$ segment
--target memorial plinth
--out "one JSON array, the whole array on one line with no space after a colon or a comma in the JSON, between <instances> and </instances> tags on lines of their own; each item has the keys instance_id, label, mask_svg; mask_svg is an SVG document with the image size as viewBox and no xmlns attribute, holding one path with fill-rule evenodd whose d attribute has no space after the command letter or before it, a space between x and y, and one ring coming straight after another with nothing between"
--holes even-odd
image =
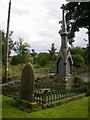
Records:
<instances>
[{"instance_id":1,"label":"memorial plinth","mask_svg":"<svg viewBox=\"0 0 90 120\"><path fill-rule=\"evenodd\" d=\"M68 33L67 31L65 18L64 13L64 6L62 6L62 28L59 33L60 33L61 39L61 47L57 58L56 65L57 70L56 71L56 76L53 84L54 88L54 89L59 91L61 89L70 89L72 87L73 83L72 72L72 68L73 62L71 54L67 44L67 39Z\"/></svg>"}]
</instances>

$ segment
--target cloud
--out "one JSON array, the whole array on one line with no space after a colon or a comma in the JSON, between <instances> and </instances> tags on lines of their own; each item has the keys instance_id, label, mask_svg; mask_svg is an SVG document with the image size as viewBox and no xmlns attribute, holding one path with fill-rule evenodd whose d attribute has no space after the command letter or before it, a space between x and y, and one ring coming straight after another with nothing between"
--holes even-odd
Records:
<instances>
[{"instance_id":1,"label":"cloud","mask_svg":"<svg viewBox=\"0 0 90 120\"><path fill-rule=\"evenodd\" d=\"M82 29L81 28L79 32L76 32L75 38L75 42L72 44L75 46L86 47L87 46L87 42L85 41L84 40L84 39L88 40L88 37L86 33L87 31L87 29L83 28Z\"/></svg>"},{"instance_id":2,"label":"cloud","mask_svg":"<svg viewBox=\"0 0 90 120\"><path fill-rule=\"evenodd\" d=\"M61 42L60 41L61 39L58 33L59 30L61 29L59 24L58 23L62 18L62 11L60 8L62 5L63 4L67 2L64 0L18 0L12 0L11 14L10 25L10 31L12 30L14 31L13 38L15 40L17 40L19 35L20 36L23 37L26 42L30 43L32 48L33 48L38 52L43 52L41 51L47 52L50 47L52 42L53 43L54 42L57 49L57 51L59 51ZM2 17L0 20L0 27L6 30L7 22L8 4L9 1L5 0L1 1L0 0L0 5L2 5L0 8L0 14ZM78 44L78 45L81 44L82 46L86 43L82 41L82 45L79 41L78 43L78 39L82 39L82 38L81 34L80 36L75 38L77 39L75 45ZM85 37L86 39L86 36Z\"/></svg>"},{"instance_id":3,"label":"cloud","mask_svg":"<svg viewBox=\"0 0 90 120\"><path fill-rule=\"evenodd\" d=\"M21 9L17 7L15 7L13 11L13 14L15 14L19 16L24 16L24 17L28 14L30 14L29 10L28 12L27 9L22 9L24 8Z\"/></svg>"}]
</instances>

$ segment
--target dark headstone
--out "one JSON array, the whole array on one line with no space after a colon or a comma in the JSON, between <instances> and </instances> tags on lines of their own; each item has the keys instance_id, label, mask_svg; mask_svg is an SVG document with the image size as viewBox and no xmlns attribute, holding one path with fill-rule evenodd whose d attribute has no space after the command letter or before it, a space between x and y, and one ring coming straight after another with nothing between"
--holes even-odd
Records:
<instances>
[{"instance_id":1,"label":"dark headstone","mask_svg":"<svg viewBox=\"0 0 90 120\"><path fill-rule=\"evenodd\" d=\"M34 80L35 80L33 67L31 67L33 66L29 63L25 65L22 72L21 81L21 91L20 95L21 99L23 99L27 101L32 102L34 101L34 93L33 95L34 89Z\"/></svg>"}]
</instances>

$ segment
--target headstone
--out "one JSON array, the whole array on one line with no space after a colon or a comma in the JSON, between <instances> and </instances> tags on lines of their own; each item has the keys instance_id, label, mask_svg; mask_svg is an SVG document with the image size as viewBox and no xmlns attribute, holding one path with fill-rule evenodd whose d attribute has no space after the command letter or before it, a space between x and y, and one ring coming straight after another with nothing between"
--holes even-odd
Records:
<instances>
[{"instance_id":1,"label":"headstone","mask_svg":"<svg viewBox=\"0 0 90 120\"><path fill-rule=\"evenodd\" d=\"M33 66L29 63L25 65L22 72L21 81L21 89L20 98L27 101L32 102L34 101L34 93L33 95L34 89L34 80L35 80L33 67L31 67Z\"/></svg>"},{"instance_id":2,"label":"headstone","mask_svg":"<svg viewBox=\"0 0 90 120\"><path fill-rule=\"evenodd\" d=\"M62 29L60 30L61 42L61 46L58 57L57 58L56 64L57 68L56 77L53 84L55 84L53 85L57 87L53 89L56 89L58 90L63 89L67 89L71 88L73 80L71 75L72 73L72 68L73 62L72 57L69 50L67 43L67 39L68 33L67 31L65 18L64 13L64 4L62 7Z\"/></svg>"}]
</instances>

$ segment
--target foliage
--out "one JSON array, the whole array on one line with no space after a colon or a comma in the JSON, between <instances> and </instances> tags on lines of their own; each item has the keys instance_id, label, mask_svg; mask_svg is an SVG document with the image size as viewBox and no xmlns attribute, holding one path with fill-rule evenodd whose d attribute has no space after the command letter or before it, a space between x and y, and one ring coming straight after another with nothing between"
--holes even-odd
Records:
<instances>
[{"instance_id":1,"label":"foliage","mask_svg":"<svg viewBox=\"0 0 90 120\"><path fill-rule=\"evenodd\" d=\"M87 94L85 95L90 96L90 87L88 87L87 90ZM90 84L90 83L89 82L89 84Z\"/></svg>"},{"instance_id":2,"label":"foliage","mask_svg":"<svg viewBox=\"0 0 90 120\"><path fill-rule=\"evenodd\" d=\"M40 66L45 66L47 63L47 59L45 57L41 57L40 61L39 62Z\"/></svg>"},{"instance_id":3,"label":"foliage","mask_svg":"<svg viewBox=\"0 0 90 120\"><path fill-rule=\"evenodd\" d=\"M39 53L38 56L39 61L42 57L45 57L48 61L49 58L49 54L47 53Z\"/></svg>"},{"instance_id":4,"label":"foliage","mask_svg":"<svg viewBox=\"0 0 90 120\"><path fill-rule=\"evenodd\" d=\"M90 6L90 2L70 2L65 5L66 15L67 27L67 31L68 29L69 34L68 38L71 39L74 37L75 37L75 32L80 30L78 29L83 27L87 29L88 29L88 36L90 36L90 22L89 23L90 19L90 12L89 8ZM89 38L89 46L90 44L90 37ZM72 45L73 40L72 42L71 40L70 44Z\"/></svg>"},{"instance_id":5,"label":"foliage","mask_svg":"<svg viewBox=\"0 0 90 120\"><path fill-rule=\"evenodd\" d=\"M5 35L4 31L0 30L0 46L2 46L2 62L5 63Z\"/></svg>"},{"instance_id":6,"label":"foliage","mask_svg":"<svg viewBox=\"0 0 90 120\"><path fill-rule=\"evenodd\" d=\"M5 59L6 49L6 45L5 34L4 30L0 30L0 41L1 39L0 43L2 46L2 61L4 65L5 63ZM8 56L10 57L11 52L13 49L15 43L13 41L11 37L13 33L11 30L9 33L9 37L8 42L9 40L8 45Z\"/></svg>"},{"instance_id":7,"label":"foliage","mask_svg":"<svg viewBox=\"0 0 90 120\"><path fill-rule=\"evenodd\" d=\"M78 77L74 77L74 86L72 87L79 87L85 84L84 80L82 80L82 79Z\"/></svg>"},{"instance_id":8,"label":"foliage","mask_svg":"<svg viewBox=\"0 0 90 120\"><path fill-rule=\"evenodd\" d=\"M74 54L73 56L72 54L74 64L73 62L73 64L78 67L83 66L85 63L85 61L83 57L79 54Z\"/></svg>"},{"instance_id":9,"label":"foliage","mask_svg":"<svg viewBox=\"0 0 90 120\"><path fill-rule=\"evenodd\" d=\"M17 78L21 75L22 68L23 69L24 64L13 65L9 64L9 67L8 76L11 77L11 80L13 76L15 81L16 80L20 79L21 78ZM4 66L2 66L2 77L4 77Z\"/></svg>"},{"instance_id":10,"label":"foliage","mask_svg":"<svg viewBox=\"0 0 90 120\"><path fill-rule=\"evenodd\" d=\"M90 96L90 82L88 81L87 93L86 96Z\"/></svg>"},{"instance_id":11,"label":"foliage","mask_svg":"<svg viewBox=\"0 0 90 120\"><path fill-rule=\"evenodd\" d=\"M73 67L73 75L76 75L81 73L85 73L89 72L88 69L88 65L85 65L80 67L74 66Z\"/></svg>"},{"instance_id":12,"label":"foliage","mask_svg":"<svg viewBox=\"0 0 90 120\"><path fill-rule=\"evenodd\" d=\"M31 52L32 57L33 57L37 54L33 48L32 50L32 54Z\"/></svg>"},{"instance_id":13,"label":"foliage","mask_svg":"<svg viewBox=\"0 0 90 120\"><path fill-rule=\"evenodd\" d=\"M47 53L39 53L38 55L33 58L35 59L33 59L35 64L40 64L38 65L44 66L41 64L45 64L42 62L44 61L46 65L47 61L49 61L49 54Z\"/></svg>"},{"instance_id":14,"label":"foliage","mask_svg":"<svg viewBox=\"0 0 90 120\"><path fill-rule=\"evenodd\" d=\"M19 41L17 42L15 42L14 49L13 49L17 54L23 56L31 54L30 53L30 49L28 48L30 48L30 44L29 44L26 42L24 42L23 38L19 38Z\"/></svg>"},{"instance_id":15,"label":"foliage","mask_svg":"<svg viewBox=\"0 0 90 120\"><path fill-rule=\"evenodd\" d=\"M71 51L72 56L78 54L82 56L85 61L85 64L87 64L88 58L88 48L82 48L77 46L77 47L70 48L70 53Z\"/></svg>"},{"instance_id":16,"label":"foliage","mask_svg":"<svg viewBox=\"0 0 90 120\"><path fill-rule=\"evenodd\" d=\"M56 56L55 55L55 51L57 50L54 45L56 43L52 43L51 46L51 50L48 50L50 54L49 59L51 60L55 60Z\"/></svg>"},{"instance_id":17,"label":"foliage","mask_svg":"<svg viewBox=\"0 0 90 120\"><path fill-rule=\"evenodd\" d=\"M77 54L80 53L78 54L83 55L85 51L85 48L82 48L78 46L77 47L73 47L71 50L71 54Z\"/></svg>"},{"instance_id":18,"label":"foliage","mask_svg":"<svg viewBox=\"0 0 90 120\"><path fill-rule=\"evenodd\" d=\"M19 55L15 56L14 55L11 59L11 65L16 65L29 62L30 60L30 56L28 55L23 56Z\"/></svg>"},{"instance_id":19,"label":"foliage","mask_svg":"<svg viewBox=\"0 0 90 120\"><path fill-rule=\"evenodd\" d=\"M13 31L10 31L9 35L9 39L8 50L9 57L11 53L11 50L13 50L15 44L17 44L13 42L12 37Z\"/></svg>"},{"instance_id":20,"label":"foliage","mask_svg":"<svg viewBox=\"0 0 90 120\"><path fill-rule=\"evenodd\" d=\"M51 46L51 50L48 50L50 54L54 54L56 50L57 50L54 46L55 43L52 43Z\"/></svg>"}]
</instances>

